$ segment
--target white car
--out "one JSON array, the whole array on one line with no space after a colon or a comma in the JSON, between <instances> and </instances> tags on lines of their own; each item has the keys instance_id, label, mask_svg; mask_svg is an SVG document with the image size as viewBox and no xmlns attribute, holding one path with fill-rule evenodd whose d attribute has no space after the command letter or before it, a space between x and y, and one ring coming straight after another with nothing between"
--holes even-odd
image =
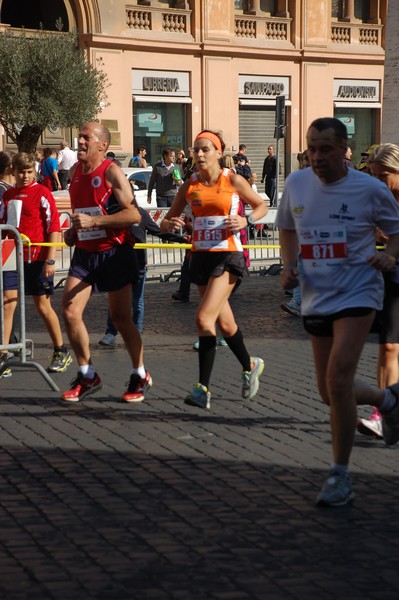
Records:
<instances>
[{"instance_id":1,"label":"white car","mask_svg":"<svg viewBox=\"0 0 399 600\"><path fill-rule=\"evenodd\" d=\"M137 203L139 207L153 209L157 208L156 197L156 191L152 190L151 203L147 203L148 191L148 186L152 170L152 167L140 168L123 168L122 169L134 190Z\"/></svg>"},{"instance_id":2,"label":"white car","mask_svg":"<svg viewBox=\"0 0 399 600\"><path fill-rule=\"evenodd\" d=\"M146 168L122 168L131 185L134 190L137 203L141 208L155 209L157 208L156 197L156 191L153 190L151 199L151 203L147 203L148 185L153 167L148 167ZM59 190L61 191L52 192L59 210L67 211L71 211L69 192L68 190Z\"/></svg>"}]
</instances>

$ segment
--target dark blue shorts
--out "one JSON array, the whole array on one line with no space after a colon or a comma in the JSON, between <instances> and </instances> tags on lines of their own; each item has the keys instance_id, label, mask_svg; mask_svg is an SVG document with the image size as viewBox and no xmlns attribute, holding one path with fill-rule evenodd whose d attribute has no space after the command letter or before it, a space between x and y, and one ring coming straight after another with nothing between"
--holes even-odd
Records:
<instances>
[{"instance_id":1,"label":"dark blue shorts","mask_svg":"<svg viewBox=\"0 0 399 600\"><path fill-rule=\"evenodd\" d=\"M99 292L110 292L119 290L129 284L135 283L138 278L138 271L136 254L132 246L124 244L102 252L88 252L82 249L76 248L73 255L69 271L69 275L78 279L92 286L94 291Z\"/></svg>"},{"instance_id":2,"label":"dark blue shorts","mask_svg":"<svg viewBox=\"0 0 399 600\"><path fill-rule=\"evenodd\" d=\"M363 307L356 307L345 309L333 314L320 316L316 315L312 316L303 316L304 329L311 335L318 337L333 337L333 325L334 321L344 318L353 317L362 317L368 315L373 312L373 308Z\"/></svg>"},{"instance_id":3,"label":"dark blue shorts","mask_svg":"<svg viewBox=\"0 0 399 600\"><path fill-rule=\"evenodd\" d=\"M54 295L54 286L53 277L45 277L43 271L44 261L35 261L30 263L24 263L24 274L25 294L34 296L49 295ZM3 282L4 290L9 290L18 289L18 282L17 271L5 271L3 274Z\"/></svg>"}]
</instances>

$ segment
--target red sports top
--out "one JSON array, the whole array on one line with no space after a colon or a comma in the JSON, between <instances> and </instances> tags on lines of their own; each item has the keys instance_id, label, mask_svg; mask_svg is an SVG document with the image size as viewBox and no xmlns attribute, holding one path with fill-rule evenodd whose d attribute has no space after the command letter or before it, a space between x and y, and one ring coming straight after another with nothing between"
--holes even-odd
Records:
<instances>
[{"instance_id":1,"label":"red sports top","mask_svg":"<svg viewBox=\"0 0 399 600\"><path fill-rule=\"evenodd\" d=\"M73 212L84 212L93 216L107 214L106 205L112 193L112 188L108 185L105 175L108 168L112 161L105 158L102 163L93 171L87 174L82 172L82 163L78 163L71 181L69 190ZM129 227L111 229L103 227L92 227L78 230L78 239L76 243L76 247L81 248L89 252L101 252L125 243L131 243L132 239L129 233Z\"/></svg>"},{"instance_id":2,"label":"red sports top","mask_svg":"<svg viewBox=\"0 0 399 600\"><path fill-rule=\"evenodd\" d=\"M216 184L210 187L204 186L200 181L196 172L190 178L190 184L187 191L186 200L191 212L193 220L192 251L223 251L227 252L236 251L243 251L239 233L234 233L226 226L226 217L230 214L238 214L240 199L238 194L230 182L230 170L226 168L222 170Z\"/></svg>"},{"instance_id":3,"label":"red sports top","mask_svg":"<svg viewBox=\"0 0 399 600\"><path fill-rule=\"evenodd\" d=\"M30 185L22 188L12 187L5 191L2 198L3 201L0 207L0 218L1 222L16 226L19 232L27 236L31 242L49 242L49 233L59 232L61 231L58 211L52 193L44 186L33 181ZM30 261L46 260L48 253L48 247L32 246L30 249ZM29 248L24 246L24 260L29 261Z\"/></svg>"}]
</instances>

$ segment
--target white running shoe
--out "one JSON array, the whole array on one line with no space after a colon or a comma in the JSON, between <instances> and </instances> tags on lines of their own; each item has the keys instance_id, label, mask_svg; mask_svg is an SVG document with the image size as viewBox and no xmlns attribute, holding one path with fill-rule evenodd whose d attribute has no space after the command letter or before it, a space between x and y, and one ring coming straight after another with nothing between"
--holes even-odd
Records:
<instances>
[{"instance_id":1,"label":"white running shoe","mask_svg":"<svg viewBox=\"0 0 399 600\"><path fill-rule=\"evenodd\" d=\"M244 371L242 375L242 397L245 399L252 399L256 394L259 388L259 378L262 373L264 369L264 362L261 358L255 357L251 357L251 361L252 367L251 371Z\"/></svg>"}]
</instances>

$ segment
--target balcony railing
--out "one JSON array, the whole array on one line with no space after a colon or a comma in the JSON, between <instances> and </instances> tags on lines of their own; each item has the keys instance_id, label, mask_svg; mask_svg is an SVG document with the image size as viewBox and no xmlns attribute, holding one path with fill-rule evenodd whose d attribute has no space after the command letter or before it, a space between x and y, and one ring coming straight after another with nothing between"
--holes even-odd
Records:
<instances>
[{"instance_id":1,"label":"balcony railing","mask_svg":"<svg viewBox=\"0 0 399 600\"><path fill-rule=\"evenodd\" d=\"M272 41L279 41L290 42L290 34L291 18L267 17L247 15L235 15L235 36L242 38L263 40Z\"/></svg>"},{"instance_id":2,"label":"balcony railing","mask_svg":"<svg viewBox=\"0 0 399 600\"><path fill-rule=\"evenodd\" d=\"M332 23L331 30L331 42L338 44L357 44L365 46L377 46L381 47L382 25L378 25L362 23L337 23Z\"/></svg>"},{"instance_id":3,"label":"balcony railing","mask_svg":"<svg viewBox=\"0 0 399 600\"><path fill-rule=\"evenodd\" d=\"M169 32L179 34L191 34L191 11L183 9L174 9L154 7L145 7L134 5L125 6L126 10L126 24L128 29L158 32Z\"/></svg>"}]
</instances>

